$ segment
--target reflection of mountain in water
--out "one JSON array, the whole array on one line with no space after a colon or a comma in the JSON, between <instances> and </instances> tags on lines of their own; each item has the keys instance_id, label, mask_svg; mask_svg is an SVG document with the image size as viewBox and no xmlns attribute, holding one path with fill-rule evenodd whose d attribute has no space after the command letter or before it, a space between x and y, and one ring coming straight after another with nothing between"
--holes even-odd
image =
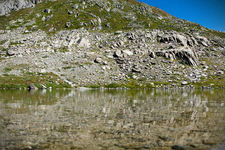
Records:
<instances>
[{"instance_id":1,"label":"reflection of mountain in water","mask_svg":"<svg viewBox=\"0 0 225 150\"><path fill-rule=\"evenodd\" d=\"M9 120L7 125L3 121L0 122L3 132L0 132L0 138L6 137L0 145L2 147L12 146L13 147L24 147L29 146L32 148L53 148L56 146L63 148L70 148L72 147L84 149L115 148L113 149L126 148L147 148L145 149L156 148L161 149L163 148L206 149L220 143L225 142L225 122L224 91L215 90L213 91L159 90L93 90L85 91L73 90L75 91L54 92L41 95L40 93L33 93L38 95L37 102L41 105L36 105L35 99L25 101L18 98L21 97L17 95L17 103L19 107L23 106L27 111L17 112L17 105L12 106L15 102L6 98L10 97L12 100L13 94L9 97L8 93L1 92L1 101L0 120ZM40 103L42 97L46 97L44 103ZM21 98L25 99L26 96Z\"/></svg>"}]
</instances>

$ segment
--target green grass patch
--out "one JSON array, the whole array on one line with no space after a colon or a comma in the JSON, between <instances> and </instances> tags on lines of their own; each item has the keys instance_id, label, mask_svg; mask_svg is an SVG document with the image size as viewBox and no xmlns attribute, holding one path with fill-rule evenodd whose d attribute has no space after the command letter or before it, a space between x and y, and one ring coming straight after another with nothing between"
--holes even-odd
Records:
<instances>
[{"instance_id":1,"label":"green grass patch","mask_svg":"<svg viewBox=\"0 0 225 150\"><path fill-rule=\"evenodd\" d=\"M225 87L225 75L211 75L206 78L201 78L201 81L194 83L191 84L194 85L196 87L206 87L210 86L208 87L220 88Z\"/></svg>"},{"instance_id":2,"label":"green grass patch","mask_svg":"<svg viewBox=\"0 0 225 150\"><path fill-rule=\"evenodd\" d=\"M207 33L217 36L221 38L225 38L225 32L221 32L213 30L209 30Z\"/></svg>"},{"instance_id":3,"label":"green grass patch","mask_svg":"<svg viewBox=\"0 0 225 150\"><path fill-rule=\"evenodd\" d=\"M0 29L7 29L5 28L13 29L21 26L31 21L31 20L35 20L37 22L31 26L28 26L27 29L31 29L33 25L38 27L36 28L47 32L48 33L55 33L60 30L85 28L91 31L95 28L99 26L97 19L94 15L102 19L101 20L102 32L114 32L120 30L124 31L138 29L151 29L172 30L180 32L189 32L192 30L200 31L206 35L215 35L225 39L225 33L212 30L205 30L198 24L182 20L179 20L164 11L160 9L155 7L150 7L153 13L146 12L146 14L139 10L139 8L144 7L149 7L144 4L139 2L135 0L120 0L123 4L124 8L119 11L114 12L114 11L107 12L106 10L102 8L97 5L87 5L88 7L83 9L80 1L74 1L62 0L52 1L46 0L32 8L28 8L17 11L12 11L9 16L0 16ZM23 20L23 22L15 22L15 24L10 24L10 21L19 19ZM75 4L79 4L78 10L73 9L72 6ZM46 9L51 9L51 13L45 13L43 10ZM47 21L43 21L41 18L51 16ZM67 28L65 26L67 22L71 22L71 26ZM109 0L112 9L114 8L113 1ZM68 14L68 11L73 11L73 14ZM162 19L158 19L159 15L164 17ZM130 13L134 13L135 15L128 16ZM79 13L78 17L74 16ZM133 20L132 17L138 18Z\"/></svg>"},{"instance_id":4,"label":"green grass patch","mask_svg":"<svg viewBox=\"0 0 225 150\"><path fill-rule=\"evenodd\" d=\"M16 42L12 42L11 40L10 45L19 45L24 43Z\"/></svg>"},{"instance_id":5,"label":"green grass patch","mask_svg":"<svg viewBox=\"0 0 225 150\"><path fill-rule=\"evenodd\" d=\"M69 51L67 46L63 47L60 48L55 50L56 51L63 53L68 52Z\"/></svg>"},{"instance_id":6,"label":"green grass patch","mask_svg":"<svg viewBox=\"0 0 225 150\"><path fill-rule=\"evenodd\" d=\"M4 43L8 41L6 40L2 40L1 42L0 40L0 45L4 44Z\"/></svg>"},{"instance_id":7,"label":"green grass patch","mask_svg":"<svg viewBox=\"0 0 225 150\"><path fill-rule=\"evenodd\" d=\"M167 81L149 81L143 80L145 81L140 80L130 79L128 81L124 82L116 82L108 84L99 84L87 85L84 87L93 88L98 88L102 87L107 88L121 88L138 89L152 88L169 87L174 84L177 86L181 87L181 82L179 81L165 82ZM225 87L225 75L219 75L217 76L210 76L207 78L202 78L200 82L193 83L189 83L189 85L193 85L193 86L198 88L202 87L211 86L209 87L220 88Z\"/></svg>"},{"instance_id":8,"label":"green grass patch","mask_svg":"<svg viewBox=\"0 0 225 150\"><path fill-rule=\"evenodd\" d=\"M4 52L7 52L8 50L8 48L3 48L5 47L0 46L0 50Z\"/></svg>"},{"instance_id":9,"label":"green grass patch","mask_svg":"<svg viewBox=\"0 0 225 150\"><path fill-rule=\"evenodd\" d=\"M13 68L7 67L5 69L4 67L4 72L10 72L12 69Z\"/></svg>"},{"instance_id":10,"label":"green grass patch","mask_svg":"<svg viewBox=\"0 0 225 150\"><path fill-rule=\"evenodd\" d=\"M172 16L168 13L156 7L151 7L153 12L153 13L158 14L165 17L174 17Z\"/></svg>"},{"instance_id":11,"label":"green grass patch","mask_svg":"<svg viewBox=\"0 0 225 150\"><path fill-rule=\"evenodd\" d=\"M74 68L73 66L67 66L65 67L61 67L65 70L66 70Z\"/></svg>"},{"instance_id":12,"label":"green grass patch","mask_svg":"<svg viewBox=\"0 0 225 150\"><path fill-rule=\"evenodd\" d=\"M5 74L4 76L0 76L0 88L27 88L30 83L34 83L35 85L36 86L40 88L42 83L44 85L47 87L58 88L68 88L71 86L69 85L63 81L56 75L52 73L44 73L46 74L38 73L31 73L27 72L22 76L18 76Z\"/></svg>"}]
</instances>

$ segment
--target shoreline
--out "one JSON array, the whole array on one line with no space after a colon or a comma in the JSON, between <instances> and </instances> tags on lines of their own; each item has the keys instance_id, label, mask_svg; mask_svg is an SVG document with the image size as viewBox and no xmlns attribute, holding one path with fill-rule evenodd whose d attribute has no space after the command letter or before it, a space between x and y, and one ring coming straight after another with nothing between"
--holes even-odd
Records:
<instances>
[{"instance_id":1,"label":"shoreline","mask_svg":"<svg viewBox=\"0 0 225 150\"><path fill-rule=\"evenodd\" d=\"M139 90L143 90L160 89L198 89L202 90L207 89L225 89L225 86L211 86L199 85L197 86L192 84L186 85L179 85L173 86L175 85L169 85L153 86L152 87L148 86L135 86L119 85L119 84L115 86L109 85L90 85L84 86L66 87L40 87L30 88L28 84L27 88L22 85L13 85L17 87L9 87L12 85L8 85L8 87L3 87L0 86L0 90L26 90L30 91L37 90L71 90L76 89L81 91L90 90L95 90L93 89L100 90L108 90L113 89L130 90L136 89ZM7 86L6 84L5 86Z\"/></svg>"}]
</instances>

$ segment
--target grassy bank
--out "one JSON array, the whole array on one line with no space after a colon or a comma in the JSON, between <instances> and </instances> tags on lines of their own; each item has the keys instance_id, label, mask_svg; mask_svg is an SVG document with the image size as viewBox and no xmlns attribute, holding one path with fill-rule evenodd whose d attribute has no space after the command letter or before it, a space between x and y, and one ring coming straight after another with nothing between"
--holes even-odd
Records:
<instances>
[{"instance_id":1,"label":"grassy bank","mask_svg":"<svg viewBox=\"0 0 225 150\"><path fill-rule=\"evenodd\" d=\"M22 76L18 76L5 74L2 76L0 76L0 88L12 89L13 88L26 88L32 83L38 88L43 88L44 85L47 88L51 87L52 88L70 88L70 85L66 83L62 80L56 75L52 73L44 73L46 74L40 73L27 73Z\"/></svg>"},{"instance_id":2,"label":"grassy bank","mask_svg":"<svg viewBox=\"0 0 225 150\"><path fill-rule=\"evenodd\" d=\"M185 85L182 85L180 81L167 82L147 81L143 81L131 79L127 81L119 82L115 82L108 84L109 83L101 84L88 84L83 87L92 88L103 88L101 87L108 88L132 88L130 89L137 88L141 89L146 88L153 88L168 87L166 88L184 87L207 88L225 88L225 76L220 76L212 75L207 78L202 78L201 81L195 82L189 82ZM43 88L44 85L47 88L71 88L71 86L63 81L56 75L52 73L27 73L22 76L18 76L5 74L2 76L0 76L0 88L13 89L26 88L32 83L38 88Z\"/></svg>"}]
</instances>

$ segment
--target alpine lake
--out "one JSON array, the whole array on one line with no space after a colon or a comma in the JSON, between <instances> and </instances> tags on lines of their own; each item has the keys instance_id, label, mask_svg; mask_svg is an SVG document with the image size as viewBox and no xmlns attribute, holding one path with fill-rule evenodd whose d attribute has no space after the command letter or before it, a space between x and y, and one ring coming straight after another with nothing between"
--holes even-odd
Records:
<instances>
[{"instance_id":1,"label":"alpine lake","mask_svg":"<svg viewBox=\"0 0 225 150\"><path fill-rule=\"evenodd\" d=\"M0 149L4 150L25 149L48 149L65 150L69 149L106 150L140 149L167 150L173 149L178 150L225 150L225 89L188 89L184 88L178 89L97 89L77 88L79 89L41 90L32 91L22 90L0 90Z\"/></svg>"}]
</instances>

